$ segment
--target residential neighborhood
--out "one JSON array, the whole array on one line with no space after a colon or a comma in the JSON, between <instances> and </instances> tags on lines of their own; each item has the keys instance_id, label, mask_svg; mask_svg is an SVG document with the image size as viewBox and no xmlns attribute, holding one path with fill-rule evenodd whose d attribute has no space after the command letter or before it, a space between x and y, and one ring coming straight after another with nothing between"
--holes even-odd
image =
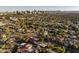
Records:
<instances>
[{"instance_id":1,"label":"residential neighborhood","mask_svg":"<svg viewBox=\"0 0 79 59\"><path fill-rule=\"evenodd\" d=\"M31 11L28 10L24 11L20 11L4 12L0 12L0 53L79 53L79 13L75 13L75 11L70 12L68 11L47 11L35 10Z\"/></svg>"}]
</instances>

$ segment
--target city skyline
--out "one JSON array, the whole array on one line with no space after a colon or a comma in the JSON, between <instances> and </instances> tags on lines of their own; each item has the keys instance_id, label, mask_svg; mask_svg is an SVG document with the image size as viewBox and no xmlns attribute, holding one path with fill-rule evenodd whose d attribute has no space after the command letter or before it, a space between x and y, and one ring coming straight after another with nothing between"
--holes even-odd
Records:
<instances>
[{"instance_id":1,"label":"city skyline","mask_svg":"<svg viewBox=\"0 0 79 59\"><path fill-rule=\"evenodd\" d=\"M16 10L20 11L31 10L29 11L36 10L44 10L53 11L57 10L62 11L79 11L79 6L0 6L0 10L1 12L4 11L18 11Z\"/></svg>"}]
</instances>

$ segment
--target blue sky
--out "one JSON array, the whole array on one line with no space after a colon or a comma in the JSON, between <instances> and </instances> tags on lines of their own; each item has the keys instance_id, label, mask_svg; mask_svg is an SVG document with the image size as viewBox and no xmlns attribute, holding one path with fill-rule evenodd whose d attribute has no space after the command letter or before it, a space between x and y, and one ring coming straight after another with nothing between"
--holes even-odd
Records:
<instances>
[{"instance_id":1,"label":"blue sky","mask_svg":"<svg viewBox=\"0 0 79 59\"><path fill-rule=\"evenodd\" d=\"M55 10L68 11L79 11L79 6L0 6L0 11L13 11L20 10L20 11L24 10L22 11L27 10L35 10L33 9L38 10Z\"/></svg>"}]
</instances>

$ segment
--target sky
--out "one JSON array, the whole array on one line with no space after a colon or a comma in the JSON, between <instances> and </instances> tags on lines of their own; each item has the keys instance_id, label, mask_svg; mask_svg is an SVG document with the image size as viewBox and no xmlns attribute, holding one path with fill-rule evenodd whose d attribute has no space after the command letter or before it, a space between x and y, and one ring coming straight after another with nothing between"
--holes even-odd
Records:
<instances>
[{"instance_id":1,"label":"sky","mask_svg":"<svg viewBox=\"0 0 79 59\"><path fill-rule=\"evenodd\" d=\"M67 11L79 11L79 6L0 6L0 11L17 11L17 10L21 11L30 10L30 11L35 10L51 10L56 11L54 10Z\"/></svg>"}]
</instances>

